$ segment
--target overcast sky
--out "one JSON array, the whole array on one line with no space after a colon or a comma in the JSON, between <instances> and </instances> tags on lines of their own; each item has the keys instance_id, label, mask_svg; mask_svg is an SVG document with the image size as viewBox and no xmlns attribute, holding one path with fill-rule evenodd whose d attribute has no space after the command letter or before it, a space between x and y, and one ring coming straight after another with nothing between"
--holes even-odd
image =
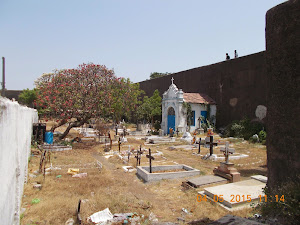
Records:
<instances>
[{"instance_id":1,"label":"overcast sky","mask_svg":"<svg viewBox=\"0 0 300 225\"><path fill-rule=\"evenodd\" d=\"M76 68L79 64L92 62L96 64L102 64L115 71L116 77L128 77L135 83L149 78L150 72L176 72L224 61L227 51L232 58L235 48L240 57L265 50L265 15L267 10L285 1L279 0L251 0L245 1L235 0L113 0L23 0L0 0L0 56L6 58L6 88L12 90L19 90L34 87L34 81L43 73L51 72L55 69Z\"/></svg>"}]
</instances>

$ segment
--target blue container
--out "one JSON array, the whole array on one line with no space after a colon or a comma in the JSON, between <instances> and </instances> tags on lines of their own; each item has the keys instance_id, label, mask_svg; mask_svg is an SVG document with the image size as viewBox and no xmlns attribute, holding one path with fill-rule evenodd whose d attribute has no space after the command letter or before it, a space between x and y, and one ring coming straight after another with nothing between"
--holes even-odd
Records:
<instances>
[{"instance_id":1,"label":"blue container","mask_svg":"<svg viewBox=\"0 0 300 225\"><path fill-rule=\"evenodd\" d=\"M47 132L45 133L45 137L44 141L49 144L53 144L53 132Z\"/></svg>"}]
</instances>

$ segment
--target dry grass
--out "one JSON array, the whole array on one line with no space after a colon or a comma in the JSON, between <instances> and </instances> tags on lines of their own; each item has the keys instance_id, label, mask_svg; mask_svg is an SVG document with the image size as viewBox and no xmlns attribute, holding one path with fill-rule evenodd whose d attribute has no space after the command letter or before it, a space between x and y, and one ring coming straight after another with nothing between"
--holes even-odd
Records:
<instances>
[{"instance_id":1,"label":"dry grass","mask_svg":"<svg viewBox=\"0 0 300 225\"><path fill-rule=\"evenodd\" d=\"M53 165L83 164L100 160L103 164L103 168L100 173L97 169L86 170L88 177L79 179L66 174L66 169L53 172L44 179L42 174L35 178L30 178L24 189L24 194L22 206L26 208L21 224L63 224L71 217L75 218L75 213L79 199L89 199L82 206L81 213L86 225L86 218L95 212L102 210L108 207L112 213L134 212L145 215L145 219L152 212L158 217L159 221L177 221L177 217L185 217L186 221L190 221L207 217L214 220L230 213L223 208L214 203L204 202L197 202L197 192L193 190L183 191L181 184L185 179L165 180L153 183L146 184L139 180L134 173L125 173L122 168L125 164L116 155L106 160L101 156L104 155L103 145L92 143L75 144L73 150L69 151L52 153L51 158ZM169 149L172 144L164 144L151 147L153 155L159 151L163 152L163 156L155 156L154 165L163 165L179 163L191 166L200 170L202 174L213 174L212 170L220 163L207 160L202 160L199 156L191 154L199 150ZM245 142L235 142L234 146L237 152L248 154L250 157L233 161L244 179L253 174L266 174L266 151L264 146L252 144ZM140 144L144 144L143 141L128 137L129 142L122 145L121 151L128 150L127 144L137 150ZM30 173L38 169L39 161L39 156L31 158L29 166ZM247 217L251 214L251 209L244 209L230 214ZM40 182L43 186L41 190L33 189L32 182ZM148 160L143 153L141 165L148 165ZM136 167L136 161L132 154L129 165ZM40 198L40 204L30 204L33 198ZM210 151L202 146L200 154L205 154ZM186 208L192 214L184 214L181 209ZM116 152L118 148L115 143L112 147ZM57 174L63 177L57 178ZM220 151L215 149L215 153ZM150 147L142 145L146 148Z\"/></svg>"}]
</instances>

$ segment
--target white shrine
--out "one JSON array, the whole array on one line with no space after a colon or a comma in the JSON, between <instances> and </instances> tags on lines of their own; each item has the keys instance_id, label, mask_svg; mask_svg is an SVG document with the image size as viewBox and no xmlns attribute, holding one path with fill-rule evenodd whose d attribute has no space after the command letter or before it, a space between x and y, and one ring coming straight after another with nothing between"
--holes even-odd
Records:
<instances>
[{"instance_id":1,"label":"white shrine","mask_svg":"<svg viewBox=\"0 0 300 225\"><path fill-rule=\"evenodd\" d=\"M208 96L204 94L196 93L185 93L180 89L173 83L174 79L171 79L172 82L167 91L163 93L162 106L162 122L161 127L165 134L168 134L171 127L175 131L177 130L182 133L188 131L186 107L182 106L184 102L191 104L192 114L190 128L189 132L193 132L200 127L201 119L205 118L203 122L210 118L212 123L215 123L216 113L216 103L213 99Z\"/></svg>"}]
</instances>

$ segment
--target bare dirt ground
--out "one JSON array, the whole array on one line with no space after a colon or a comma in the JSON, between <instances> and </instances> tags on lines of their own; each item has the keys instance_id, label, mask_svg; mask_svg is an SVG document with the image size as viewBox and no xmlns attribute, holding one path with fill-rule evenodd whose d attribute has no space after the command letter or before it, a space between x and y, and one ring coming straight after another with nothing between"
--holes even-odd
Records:
<instances>
[{"instance_id":1,"label":"bare dirt ground","mask_svg":"<svg viewBox=\"0 0 300 225\"><path fill-rule=\"evenodd\" d=\"M124 172L122 166L136 166L136 161L133 155L127 165L117 155L105 159L104 145L93 142L84 143L74 143L73 150L62 152L51 152L51 162L53 167L62 166L60 170L54 171L44 177L40 174L33 178L29 177L24 189L22 207L26 209L21 216L21 224L64 224L70 218L76 219L76 211L79 199L84 200L81 209L81 214L84 224L88 224L87 217L108 207L112 213L122 213L135 212L140 215L144 215L143 224L151 224L148 219L151 212L160 221L178 222L177 217L184 218L186 222L199 219L207 218L215 220L230 213L215 203L205 202L197 202L197 192L203 189L195 189L184 190L181 185L186 178L167 180L146 184L137 178L135 172L129 173ZM213 174L214 167L218 166L219 162L204 160L199 156L192 153L197 153L198 149L190 150L169 148L175 144L170 143L151 146L152 154L162 151L163 155L154 156L153 165L185 164L200 170L202 175ZM249 155L249 157L232 161L244 180L255 174L266 175L266 147L259 144L253 144L237 139L230 139L236 152ZM73 178L67 174L67 168L80 168L84 165L96 162L98 160L104 165L100 172L98 168L82 168L79 172L87 172L88 176L84 178ZM145 149L150 147L141 140L137 140L132 137L128 136L128 143L122 143L121 152L131 148L138 149L141 144ZM39 168L40 155L31 157L29 164L29 173L33 174ZM245 209L231 212L230 214L246 217L253 215L252 209ZM147 158L143 154L141 165L149 165ZM42 189L33 188L33 182L42 183ZM201 155L208 153L209 149L201 147ZM111 147L115 151L119 150L116 143ZM41 201L36 204L32 203L33 198ZM188 210L190 214L182 213L183 208ZM76 136L76 132L72 131L70 137ZM219 153L219 146L213 152Z\"/></svg>"}]
</instances>

